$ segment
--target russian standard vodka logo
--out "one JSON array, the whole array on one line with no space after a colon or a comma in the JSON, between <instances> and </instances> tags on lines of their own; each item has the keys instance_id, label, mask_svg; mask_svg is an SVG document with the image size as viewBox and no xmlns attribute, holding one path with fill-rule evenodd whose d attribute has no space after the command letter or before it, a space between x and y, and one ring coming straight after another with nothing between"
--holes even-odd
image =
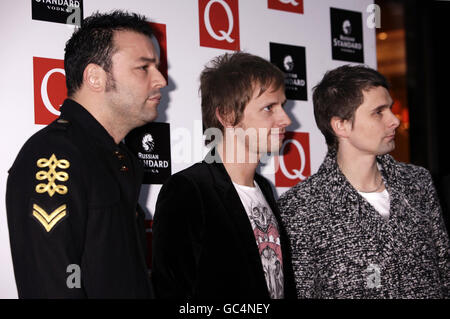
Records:
<instances>
[{"instance_id":1,"label":"russian standard vodka logo","mask_svg":"<svg viewBox=\"0 0 450 319\"><path fill-rule=\"evenodd\" d=\"M362 14L361 12L340 9L338 8L330 8L332 58L334 60L346 61L351 62L364 63L364 50Z\"/></svg>"},{"instance_id":2,"label":"russian standard vodka logo","mask_svg":"<svg viewBox=\"0 0 450 319\"><path fill-rule=\"evenodd\" d=\"M235 41L230 36L233 30L234 23L232 10L227 3L223 0L210 0L205 8L204 15L204 20L206 29L209 35L217 41L221 41L225 40L229 43L233 43ZM213 3L219 3L224 9L226 13L228 21L228 29L226 33L224 30L217 30L220 34L218 36L211 26L210 17L210 9Z\"/></svg>"},{"instance_id":3,"label":"russian standard vodka logo","mask_svg":"<svg viewBox=\"0 0 450 319\"><path fill-rule=\"evenodd\" d=\"M151 134L145 134L142 140L142 146L145 151L150 153L151 152L154 150L155 144L154 140Z\"/></svg>"},{"instance_id":4,"label":"russian standard vodka logo","mask_svg":"<svg viewBox=\"0 0 450 319\"><path fill-rule=\"evenodd\" d=\"M343 22L342 29L345 35L347 35L351 34L352 30L351 24L349 20L346 20Z\"/></svg>"},{"instance_id":5,"label":"russian standard vodka logo","mask_svg":"<svg viewBox=\"0 0 450 319\"><path fill-rule=\"evenodd\" d=\"M270 61L274 64L281 70L284 72L285 93L288 100L302 100L306 101L308 98L306 76L306 48L304 47L288 45L287 44L275 43L270 42L269 46L270 48Z\"/></svg>"},{"instance_id":6,"label":"russian standard vodka logo","mask_svg":"<svg viewBox=\"0 0 450 319\"><path fill-rule=\"evenodd\" d=\"M294 67L294 63L293 59L291 55L286 55L283 61L283 64L286 71L292 71Z\"/></svg>"}]
</instances>

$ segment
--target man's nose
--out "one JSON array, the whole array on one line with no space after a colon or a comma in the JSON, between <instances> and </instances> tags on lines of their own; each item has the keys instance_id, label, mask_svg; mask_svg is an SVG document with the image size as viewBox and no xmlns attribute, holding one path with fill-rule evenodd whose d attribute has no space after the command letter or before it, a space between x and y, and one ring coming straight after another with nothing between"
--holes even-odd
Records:
<instances>
[{"instance_id":1,"label":"man's nose","mask_svg":"<svg viewBox=\"0 0 450 319\"><path fill-rule=\"evenodd\" d=\"M167 82L165 78L159 70L159 69L156 68L153 74L152 79L152 86L153 86L157 88L162 88L166 86L167 86Z\"/></svg>"},{"instance_id":2,"label":"man's nose","mask_svg":"<svg viewBox=\"0 0 450 319\"><path fill-rule=\"evenodd\" d=\"M281 108L280 117L279 123L282 128L289 126L292 122L290 118L285 111L284 108Z\"/></svg>"}]
</instances>

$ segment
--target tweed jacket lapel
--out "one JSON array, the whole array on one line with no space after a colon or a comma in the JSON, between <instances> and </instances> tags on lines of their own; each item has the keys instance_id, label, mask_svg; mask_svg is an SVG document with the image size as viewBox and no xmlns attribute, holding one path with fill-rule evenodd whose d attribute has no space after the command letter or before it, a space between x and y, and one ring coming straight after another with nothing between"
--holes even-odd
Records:
<instances>
[{"instance_id":1,"label":"tweed jacket lapel","mask_svg":"<svg viewBox=\"0 0 450 319\"><path fill-rule=\"evenodd\" d=\"M398 224L399 215L404 211L404 202L401 191L397 186L402 183L398 179L397 172L393 166L394 162L389 155L378 156L377 160L381 167L381 173L390 197L390 215L389 220L383 219L373 206L365 200L349 182L340 169L337 163L335 150L330 150L319 170L319 174L326 174L329 182L328 188L332 190L332 196L330 200L331 209L344 208L346 216L341 216L356 223L362 232L366 234L367 238L375 243L385 245L387 241L392 243L394 233L402 231Z\"/></svg>"}]
</instances>

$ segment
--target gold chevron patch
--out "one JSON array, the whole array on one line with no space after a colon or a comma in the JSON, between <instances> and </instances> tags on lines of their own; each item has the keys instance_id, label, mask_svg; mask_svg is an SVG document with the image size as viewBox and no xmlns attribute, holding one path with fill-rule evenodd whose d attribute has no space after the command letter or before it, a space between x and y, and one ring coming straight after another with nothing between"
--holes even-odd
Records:
<instances>
[{"instance_id":1,"label":"gold chevron patch","mask_svg":"<svg viewBox=\"0 0 450 319\"><path fill-rule=\"evenodd\" d=\"M66 208L67 210L66 204L61 205L50 214L47 214L47 212L39 206L37 204L33 204L33 215L42 225L46 230L48 232L50 232L53 227L64 217L66 216Z\"/></svg>"}]
</instances>

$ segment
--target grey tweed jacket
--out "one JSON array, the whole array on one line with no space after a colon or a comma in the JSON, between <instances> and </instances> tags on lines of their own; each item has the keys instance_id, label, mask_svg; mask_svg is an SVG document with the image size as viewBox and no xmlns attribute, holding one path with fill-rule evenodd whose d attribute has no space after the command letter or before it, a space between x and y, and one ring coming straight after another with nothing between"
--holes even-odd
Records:
<instances>
[{"instance_id":1,"label":"grey tweed jacket","mask_svg":"<svg viewBox=\"0 0 450 319\"><path fill-rule=\"evenodd\" d=\"M298 298L448 298L450 294L450 249L448 235L445 228L438 199L429 172L425 169L414 165L396 162L390 155L377 156L377 160L381 166L381 172L390 197L390 218L386 220L352 187L340 170L336 161L336 151L330 150L317 173L294 187L282 195L278 201L286 229L291 243L293 264Z\"/></svg>"}]
</instances>

